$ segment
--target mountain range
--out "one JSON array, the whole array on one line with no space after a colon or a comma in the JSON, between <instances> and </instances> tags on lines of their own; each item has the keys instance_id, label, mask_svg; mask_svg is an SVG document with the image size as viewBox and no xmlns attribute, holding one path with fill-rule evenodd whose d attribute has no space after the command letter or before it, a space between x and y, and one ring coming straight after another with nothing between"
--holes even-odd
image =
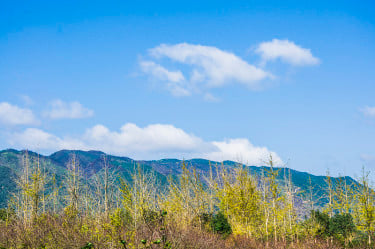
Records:
<instances>
[{"instance_id":1,"label":"mountain range","mask_svg":"<svg viewBox=\"0 0 375 249\"><path fill-rule=\"evenodd\" d=\"M174 159L148 160L134 160L130 158L108 155L103 152L99 151L64 150L58 151L48 156L40 155L31 151L21 151L13 149L8 149L0 151L0 208L6 207L11 194L17 190L17 179L22 175L25 163L25 156L27 152L29 164L34 166L39 162L40 167L49 175L55 174L57 182L61 184L67 172L67 168L72 156L75 155L80 167L80 171L85 179L89 182L96 176L102 174L104 169L104 158L106 158L107 166L128 182L132 181L132 174L138 164L144 171L153 173L160 186L165 186L169 177L177 177L182 171L182 160ZM326 203L327 189L326 176L319 176L286 168L273 168L279 172L277 179L280 186L284 184L286 179L290 178L294 187L302 203L311 185L314 190L314 196L317 206L321 207ZM203 159L183 160L188 168L194 167L201 175L208 175L211 167L221 165L226 168L232 168L238 166L238 163L231 161L215 162ZM257 177L261 175L263 170L268 170L268 166L249 166L241 165L249 168L250 172ZM346 180L348 184L358 184L355 180L350 177L346 176L341 178ZM334 182L339 178L332 178Z\"/></svg>"}]
</instances>

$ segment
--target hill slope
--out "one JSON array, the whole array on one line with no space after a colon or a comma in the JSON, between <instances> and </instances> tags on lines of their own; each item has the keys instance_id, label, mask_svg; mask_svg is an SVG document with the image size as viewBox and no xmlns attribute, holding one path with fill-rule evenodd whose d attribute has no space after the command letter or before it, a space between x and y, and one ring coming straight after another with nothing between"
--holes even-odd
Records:
<instances>
[{"instance_id":1,"label":"hill slope","mask_svg":"<svg viewBox=\"0 0 375 249\"><path fill-rule=\"evenodd\" d=\"M58 183L62 182L66 173L70 158L74 153L79 162L81 171L88 180L97 175L102 173L104 164L103 157L105 156L110 168L116 171L120 176L128 181L131 181L131 175L134 171L135 165L139 164L145 171L152 172L162 187L167 181L168 176L177 177L181 172L182 161L175 159L167 159L144 161L139 161L126 157L111 156L99 151L61 150L48 156L38 155L33 152L28 151L29 165L35 165L38 159L41 166L47 174L55 174ZM0 151L0 207L5 207L10 196L17 188L16 180L22 174L25 161L24 159L25 151L20 151L9 149ZM288 179L290 172L293 185L301 196L308 191L310 178L315 191L315 200L321 207L326 201L326 187L325 176L318 176L286 168L274 168L279 171L278 180L280 185L284 185L284 179ZM224 161L223 163L213 162L203 159L184 160L187 167L194 167L199 172L204 175L209 173L210 166L221 165L228 168L232 168L239 164L231 161ZM260 176L263 170L267 171L269 167L263 167L249 166L250 171L256 176ZM349 184L357 182L349 177L345 177Z\"/></svg>"}]
</instances>

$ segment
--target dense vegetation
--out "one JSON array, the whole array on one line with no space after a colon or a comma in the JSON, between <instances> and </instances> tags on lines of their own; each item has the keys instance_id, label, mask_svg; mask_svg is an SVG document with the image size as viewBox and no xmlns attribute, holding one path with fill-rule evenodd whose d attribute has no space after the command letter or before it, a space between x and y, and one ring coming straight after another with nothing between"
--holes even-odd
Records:
<instances>
[{"instance_id":1,"label":"dense vegetation","mask_svg":"<svg viewBox=\"0 0 375 249\"><path fill-rule=\"evenodd\" d=\"M133 172L124 177L105 155L101 156L102 167L97 174L87 174L81 164L81 160L74 153L68 157L65 175L59 176L40 163L40 157L34 154L23 153L23 169L18 171L19 177L14 182L17 186L8 203L8 207L0 210L0 248L265 248L313 248L374 247L375 213L374 193L368 184L368 174L364 171L358 183L346 178L325 177L325 189L316 189L310 176L304 190L295 186L290 172L273 167L272 157L256 175L250 168L240 165L229 167L222 165L213 165L204 173L193 167L188 167L184 161L180 163L180 174L170 176L163 180L147 167L133 165ZM322 193L326 194L323 208L319 197Z\"/></svg>"}]
</instances>

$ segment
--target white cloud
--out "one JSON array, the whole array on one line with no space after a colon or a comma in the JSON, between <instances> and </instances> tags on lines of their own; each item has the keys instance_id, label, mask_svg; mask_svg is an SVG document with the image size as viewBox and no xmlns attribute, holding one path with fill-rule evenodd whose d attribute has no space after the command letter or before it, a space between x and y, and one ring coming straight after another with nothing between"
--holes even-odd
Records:
<instances>
[{"instance_id":1,"label":"white cloud","mask_svg":"<svg viewBox=\"0 0 375 249\"><path fill-rule=\"evenodd\" d=\"M269 42L264 42L259 44L255 51L258 55L259 53L264 63L268 61L273 61L277 59L280 59L285 62L295 66L300 66L315 65L320 63L320 60L312 55L310 49L303 48L297 45L293 42L288 40L282 40L274 39Z\"/></svg>"},{"instance_id":2,"label":"white cloud","mask_svg":"<svg viewBox=\"0 0 375 249\"><path fill-rule=\"evenodd\" d=\"M170 157L183 158L203 158L220 161L225 160L232 160L246 163L249 165L264 165L264 161L272 154L277 165L281 165L282 161L278 155L265 147L258 147L254 145L247 139L231 139L223 141L206 141L171 125L159 124L153 124L142 128L132 123L128 123L121 127L119 131L112 131L102 125L97 125L89 129L82 135L75 138L66 137L62 138L38 129L31 128L19 133L14 133L9 137L8 142L13 146L37 150L47 150L51 151L55 150L66 149L100 150L114 155L127 156L137 159L154 159Z\"/></svg>"},{"instance_id":3,"label":"white cloud","mask_svg":"<svg viewBox=\"0 0 375 249\"><path fill-rule=\"evenodd\" d=\"M39 124L39 122L36 118L33 113L30 109L23 108L10 104L6 102L1 102L0 105L0 123L7 125L34 125Z\"/></svg>"},{"instance_id":4,"label":"white cloud","mask_svg":"<svg viewBox=\"0 0 375 249\"><path fill-rule=\"evenodd\" d=\"M371 107L367 106L363 108L362 107L361 111L365 116L370 117L375 117L375 107Z\"/></svg>"},{"instance_id":5,"label":"white cloud","mask_svg":"<svg viewBox=\"0 0 375 249\"><path fill-rule=\"evenodd\" d=\"M191 134L188 134L182 130L171 125L153 124L142 128L132 123L128 123L120 128L120 131L111 131L103 125L97 125L92 128L87 130L83 138L89 145L98 147L95 149L104 149L117 154L132 153L130 154L142 153L143 151L151 153L156 152L171 151L190 152L195 150L197 147L201 148L205 146L203 141L199 138Z\"/></svg>"},{"instance_id":6,"label":"white cloud","mask_svg":"<svg viewBox=\"0 0 375 249\"><path fill-rule=\"evenodd\" d=\"M50 104L50 109L44 113L46 117L48 117L52 119L74 119L85 118L93 116L94 112L91 110L81 105L79 102L75 101L67 103L58 99L53 101Z\"/></svg>"},{"instance_id":7,"label":"white cloud","mask_svg":"<svg viewBox=\"0 0 375 249\"><path fill-rule=\"evenodd\" d=\"M30 96L26 95L20 95L21 100L25 103L23 104L30 106L34 104L34 102L32 98Z\"/></svg>"},{"instance_id":8,"label":"white cloud","mask_svg":"<svg viewBox=\"0 0 375 249\"><path fill-rule=\"evenodd\" d=\"M150 50L151 55L157 58L165 57L178 62L190 65L195 67L196 72L199 72L209 83L211 87L221 86L232 80L234 80L252 87L254 86L255 82L269 77L269 74L261 69L249 64L234 54L232 53L221 50L215 47L209 46L196 45L184 43L173 45L169 45L163 44Z\"/></svg>"},{"instance_id":9,"label":"white cloud","mask_svg":"<svg viewBox=\"0 0 375 249\"><path fill-rule=\"evenodd\" d=\"M165 68L159 64L156 63L152 61L141 61L140 64L141 68L143 72L149 74L154 77L160 80L168 82L166 86L169 91L175 96L187 96L191 94L190 90L187 89L185 78L182 73L181 71L170 71Z\"/></svg>"},{"instance_id":10,"label":"white cloud","mask_svg":"<svg viewBox=\"0 0 375 249\"><path fill-rule=\"evenodd\" d=\"M141 61L140 64L141 67L144 72L149 73L156 77L160 79L165 80L172 82L180 82L186 79L184 77L181 72L182 71L169 71L165 68L158 64L152 61Z\"/></svg>"},{"instance_id":11,"label":"white cloud","mask_svg":"<svg viewBox=\"0 0 375 249\"><path fill-rule=\"evenodd\" d=\"M206 93L204 96L204 100L208 101L209 102L218 102L221 100L210 93Z\"/></svg>"},{"instance_id":12,"label":"white cloud","mask_svg":"<svg viewBox=\"0 0 375 249\"><path fill-rule=\"evenodd\" d=\"M179 90L183 90L187 93L204 91L209 88L218 88L230 83L239 83L244 85L253 90L261 87L260 81L274 76L267 72L250 64L234 54L230 52L224 51L212 46L206 46L183 43L172 45L162 44L149 50L149 55L155 60L165 58L186 66L191 70L189 78L180 71L171 71L152 61L141 61L140 65L143 72L150 74L160 80L167 82L169 89L173 89L173 86L177 84Z\"/></svg>"},{"instance_id":13,"label":"white cloud","mask_svg":"<svg viewBox=\"0 0 375 249\"><path fill-rule=\"evenodd\" d=\"M212 160L219 161L228 160L228 159L244 163L248 165L265 165L265 162L271 154L276 165L281 165L282 161L280 157L274 152L269 151L266 147L257 147L252 144L248 139L240 138L238 139L231 139L223 141L215 141L211 143L219 149L216 151L214 151L207 154L207 158L209 158Z\"/></svg>"},{"instance_id":14,"label":"white cloud","mask_svg":"<svg viewBox=\"0 0 375 249\"><path fill-rule=\"evenodd\" d=\"M43 150L59 150L68 148L71 149L87 149L83 143L83 142L69 138L62 139L54 135L37 128L27 128L25 131L11 134L8 140L9 144L13 146L21 146L22 149Z\"/></svg>"}]
</instances>

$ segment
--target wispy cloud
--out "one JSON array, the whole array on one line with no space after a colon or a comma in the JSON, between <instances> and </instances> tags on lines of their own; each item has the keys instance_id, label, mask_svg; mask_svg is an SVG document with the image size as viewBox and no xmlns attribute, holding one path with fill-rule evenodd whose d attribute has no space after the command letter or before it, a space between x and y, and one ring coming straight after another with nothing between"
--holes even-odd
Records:
<instances>
[{"instance_id":1,"label":"wispy cloud","mask_svg":"<svg viewBox=\"0 0 375 249\"><path fill-rule=\"evenodd\" d=\"M285 40L274 39L268 42L263 42L259 44L255 51L257 53L261 56L263 62L273 61L279 59L284 62L288 63L294 66L306 66L319 64L320 60L312 55L310 49L303 48L297 45L293 41Z\"/></svg>"},{"instance_id":2,"label":"wispy cloud","mask_svg":"<svg viewBox=\"0 0 375 249\"><path fill-rule=\"evenodd\" d=\"M189 90L187 89L185 77L183 75L181 71L170 71L165 68L159 64L156 63L152 61L141 61L140 64L141 68L143 72L149 74L159 80L166 81L167 83L167 89L175 96L187 96L191 94Z\"/></svg>"},{"instance_id":3,"label":"wispy cloud","mask_svg":"<svg viewBox=\"0 0 375 249\"><path fill-rule=\"evenodd\" d=\"M65 102L61 100L58 99L51 102L49 110L46 110L44 113L45 116L52 119L77 119L90 117L94 115L94 114L93 110L91 110L83 106L78 102L77 101L69 102Z\"/></svg>"},{"instance_id":4,"label":"wispy cloud","mask_svg":"<svg viewBox=\"0 0 375 249\"><path fill-rule=\"evenodd\" d=\"M371 169L375 168L375 155L371 154L367 154L365 153L360 155L360 159L362 162L365 168L373 168Z\"/></svg>"},{"instance_id":5,"label":"wispy cloud","mask_svg":"<svg viewBox=\"0 0 375 249\"><path fill-rule=\"evenodd\" d=\"M149 73L156 77L160 79L165 80L172 82L180 82L184 80L186 80L181 72L182 71L170 71L158 64L152 61L142 61L141 60L140 65L142 69L145 73Z\"/></svg>"},{"instance_id":6,"label":"wispy cloud","mask_svg":"<svg viewBox=\"0 0 375 249\"><path fill-rule=\"evenodd\" d=\"M375 117L375 107L365 106L365 107L360 109L360 110L365 116L370 117Z\"/></svg>"},{"instance_id":7,"label":"wispy cloud","mask_svg":"<svg viewBox=\"0 0 375 249\"><path fill-rule=\"evenodd\" d=\"M219 98L215 96L210 93L206 93L204 96L204 100L206 100L208 102L219 102L220 100Z\"/></svg>"},{"instance_id":8,"label":"wispy cloud","mask_svg":"<svg viewBox=\"0 0 375 249\"><path fill-rule=\"evenodd\" d=\"M0 123L7 125L36 125L40 123L33 113L32 110L26 108L22 108L12 104L5 102L1 102L0 105Z\"/></svg>"},{"instance_id":9,"label":"wispy cloud","mask_svg":"<svg viewBox=\"0 0 375 249\"><path fill-rule=\"evenodd\" d=\"M149 50L149 56L154 60L161 60L164 58L187 67L189 72L184 75L181 71L172 71L152 61L141 61L140 64L142 71L151 75L167 83L168 88L173 94L176 88L185 96L196 92L201 93L211 88L218 88L231 83L236 83L244 85L250 89L259 89L261 85L260 81L268 78L272 78L271 74L255 66L250 64L231 52L224 51L212 46L206 46L183 43L173 45L163 44Z\"/></svg>"},{"instance_id":10,"label":"wispy cloud","mask_svg":"<svg viewBox=\"0 0 375 249\"><path fill-rule=\"evenodd\" d=\"M116 155L129 156L136 159L153 159L169 157L184 158L204 158L217 161L228 160L238 161L252 165L263 165L268 156L272 154L277 165L281 165L283 160L274 152L265 147L259 147L252 144L249 140L244 138L234 139L229 139L222 141L206 141L199 137L188 133L181 129L167 124L152 124L145 127L140 127L132 123L127 123L121 127L119 131L113 131L102 125L98 125L86 130L86 132L80 136L70 137L60 137L39 129L31 128L21 132L11 134L8 139L9 144L13 146L38 150L79 149L90 150L88 149L101 150Z\"/></svg>"},{"instance_id":11,"label":"wispy cloud","mask_svg":"<svg viewBox=\"0 0 375 249\"><path fill-rule=\"evenodd\" d=\"M30 106L34 104L34 102L32 98L30 96L26 95L20 95L20 99L25 103L23 104Z\"/></svg>"}]
</instances>

